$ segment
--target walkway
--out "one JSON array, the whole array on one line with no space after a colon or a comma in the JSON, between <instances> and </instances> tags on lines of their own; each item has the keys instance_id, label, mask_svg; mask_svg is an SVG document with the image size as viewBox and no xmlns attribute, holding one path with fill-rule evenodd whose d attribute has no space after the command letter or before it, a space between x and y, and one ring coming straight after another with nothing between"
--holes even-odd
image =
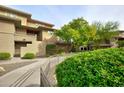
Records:
<instances>
[{"instance_id":1,"label":"walkway","mask_svg":"<svg viewBox=\"0 0 124 93\"><path fill-rule=\"evenodd\" d=\"M66 58L67 57L54 57L50 58L41 58L33 60L30 61L34 61L34 63L30 64L14 70L0 77L0 87L40 87L41 85L41 79L44 86L48 86L45 81L47 80L47 81L53 85L57 84L56 83L55 74L54 76L55 68L56 64L57 64ZM12 59L11 61L8 61L4 62L0 62L0 64L8 64L12 63L12 64L14 63L21 62L23 61L19 61L21 59L18 59L18 61L17 62L16 59ZM29 61L30 60L25 60L25 61L22 62ZM16 61L12 61L13 60L14 60ZM44 77L46 78L41 78Z\"/></svg>"},{"instance_id":2,"label":"walkway","mask_svg":"<svg viewBox=\"0 0 124 93\"><path fill-rule=\"evenodd\" d=\"M42 58L44 59L32 60L30 61L37 61L33 63L22 67L12 71L0 77L0 86L3 87L18 87L16 86L20 87L23 86L21 87L28 86L40 86L40 68L42 64L46 63L47 59ZM13 64L18 62L15 61L11 62L13 61L8 62L10 61L3 63L2 61L0 64ZM26 61L21 61L21 62L25 62ZM30 60L25 60L28 61ZM19 60L18 61L20 62Z\"/></svg>"}]
</instances>

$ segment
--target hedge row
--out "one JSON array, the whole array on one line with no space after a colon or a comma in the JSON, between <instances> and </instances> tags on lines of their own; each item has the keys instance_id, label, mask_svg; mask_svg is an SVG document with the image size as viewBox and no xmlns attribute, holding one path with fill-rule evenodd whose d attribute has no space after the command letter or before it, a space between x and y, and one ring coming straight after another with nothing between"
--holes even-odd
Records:
<instances>
[{"instance_id":1,"label":"hedge row","mask_svg":"<svg viewBox=\"0 0 124 93\"><path fill-rule=\"evenodd\" d=\"M59 54L64 53L64 49L62 49L58 47L54 44L48 44L46 47L46 52L47 56L49 56Z\"/></svg>"},{"instance_id":2,"label":"hedge row","mask_svg":"<svg viewBox=\"0 0 124 93\"><path fill-rule=\"evenodd\" d=\"M36 57L34 53L27 53L21 58L24 59L34 59Z\"/></svg>"},{"instance_id":3,"label":"hedge row","mask_svg":"<svg viewBox=\"0 0 124 93\"><path fill-rule=\"evenodd\" d=\"M73 57L67 59L63 62L58 65L57 66L56 71L56 75L58 83L58 87L59 86L63 87L61 86L69 87L73 86L74 87L110 87L124 86L124 49L122 48L113 48L109 49L105 49L97 50L89 52L80 53L77 55Z\"/></svg>"}]
</instances>

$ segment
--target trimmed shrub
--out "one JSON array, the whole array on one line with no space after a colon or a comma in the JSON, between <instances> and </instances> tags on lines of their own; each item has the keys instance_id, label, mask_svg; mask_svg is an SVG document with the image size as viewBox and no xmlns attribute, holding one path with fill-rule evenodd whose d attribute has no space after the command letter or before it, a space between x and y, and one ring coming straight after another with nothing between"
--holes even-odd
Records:
<instances>
[{"instance_id":1,"label":"trimmed shrub","mask_svg":"<svg viewBox=\"0 0 124 93\"><path fill-rule=\"evenodd\" d=\"M61 48L56 46L55 44L48 44L46 47L46 52L47 56L53 55L60 54L64 53L64 49Z\"/></svg>"},{"instance_id":2,"label":"trimmed shrub","mask_svg":"<svg viewBox=\"0 0 124 93\"><path fill-rule=\"evenodd\" d=\"M122 87L123 86L124 88L124 49L122 48L110 48L108 49L102 49L88 52L80 53L72 57L67 59L63 62L58 65L57 64L56 71L56 75L58 83L58 86L65 87L120 87L118 86Z\"/></svg>"},{"instance_id":3,"label":"trimmed shrub","mask_svg":"<svg viewBox=\"0 0 124 93\"><path fill-rule=\"evenodd\" d=\"M48 49L52 49L56 48L56 45L54 44L49 44L46 46L46 49L50 50Z\"/></svg>"},{"instance_id":4,"label":"trimmed shrub","mask_svg":"<svg viewBox=\"0 0 124 93\"><path fill-rule=\"evenodd\" d=\"M27 53L21 58L26 59L34 59L35 58L35 54L33 53Z\"/></svg>"},{"instance_id":5,"label":"trimmed shrub","mask_svg":"<svg viewBox=\"0 0 124 93\"><path fill-rule=\"evenodd\" d=\"M48 44L46 47L46 53L49 57L49 55L54 55L56 51L56 45L54 44Z\"/></svg>"},{"instance_id":6,"label":"trimmed shrub","mask_svg":"<svg viewBox=\"0 0 124 93\"><path fill-rule=\"evenodd\" d=\"M11 55L10 53L6 52L1 52L0 55L0 60L5 60L10 59Z\"/></svg>"}]
</instances>

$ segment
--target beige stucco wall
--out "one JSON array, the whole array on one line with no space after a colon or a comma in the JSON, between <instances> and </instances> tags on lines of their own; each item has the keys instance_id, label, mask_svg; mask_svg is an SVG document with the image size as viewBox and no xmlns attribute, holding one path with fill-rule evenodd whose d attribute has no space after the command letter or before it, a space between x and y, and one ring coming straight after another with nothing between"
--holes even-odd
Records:
<instances>
[{"instance_id":1,"label":"beige stucco wall","mask_svg":"<svg viewBox=\"0 0 124 93\"><path fill-rule=\"evenodd\" d=\"M15 36L14 39L16 41L36 41L37 39L37 35L33 34L27 34L26 30L22 29L17 29L14 36Z\"/></svg>"},{"instance_id":2,"label":"beige stucco wall","mask_svg":"<svg viewBox=\"0 0 124 93\"><path fill-rule=\"evenodd\" d=\"M49 31L43 31L42 33L42 37L43 41L46 41L46 43L55 43L57 41L57 37L54 35L47 32Z\"/></svg>"},{"instance_id":3,"label":"beige stucco wall","mask_svg":"<svg viewBox=\"0 0 124 93\"><path fill-rule=\"evenodd\" d=\"M23 25L27 25L27 18L26 17L15 14L14 14L10 12L2 11L0 9L0 15L6 16L14 18L17 18L21 20L21 24Z\"/></svg>"},{"instance_id":4,"label":"beige stucco wall","mask_svg":"<svg viewBox=\"0 0 124 93\"><path fill-rule=\"evenodd\" d=\"M36 28L39 27L39 24L38 24L31 22L27 22L27 26Z\"/></svg>"},{"instance_id":5,"label":"beige stucco wall","mask_svg":"<svg viewBox=\"0 0 124 93\"><path fill-rule=\"evenodd\" d=\"M32 40L32 44L27 44L27 46L25 47L21 47L21 57L22 57L27 53L33 53L38 56L45 56L46 54L46 45L52 43L52 44L56 42L56 37L55 36L50 34L50 33L47 32L49 31L42 31L41 35L39 36L41 36L43 40L41 41L37 41L36 39Z\"/></svg>"},{"instance_id":6,"label":"beige stucco wall","mask_svg":"<svg viewBox=\"0 0 124 93\"><path fill-rule=\"evenodd\" d=\"M33 41L32 44L27 44L27 47L21 47L21 57L22 57L27 53L33 53L37 56L41 56L41 54L39 50L42 48L39 46L43 45L41 43L41 41Z\"/></svg>"},{"instance_id":7,"label":"beige stucco wall","mask_svg":"<svg viewBox=\"0 0 124 93\"><path fill-rule=\"evenodd\" d=\"M32 43L33 44L28 44L27 47L22 47L21 50L21 57L25 55L24 54L28 52L32 52L38 56L45 56L46 52L46 47L47 43L51 43L55 42L55 37L52 35L47 32L49 31L44 31L39 34L39 40L41 41L37 41L37 35L29 34L27 34L26 30L22 29L16 29L15 31L15 28L14 23L11 23L0 21L0 45L1 43L0 48L0 52L10 52L12 56L14 55L15 51L15 46L14 41L31 41ZM21 20L21 25L23 25L33 27L43 26L46 27L44 26L48 27L46 25L33 22L27 22L27 17L16 14L13 14L13 13L0 10L0 15L3 15L9 17L16 18Z\"/></svg>"},{"instance_id":8,"label":"beige stucco wall","mask_svg":"<svg viewBox=\"0 0 124 93\"><path fill-rule=\"evenodd\" d=\"M30 35L26 33L26 30L22 29L16 29L16 30L15 32L15 27L13 23L9 23L4 21L0 21L0 44L1 44L0 48L0 52L10 52L12 56L13 56L15 52L15 48L14 41L31 41L32 43L33 44L28 44L27 47L22 47L21 50L21 57L23 57L25 53L30 52L31 52L37 55L38 56L45 56L46 52L46 45L49 43L53 43L53 39L54 41L53 37L55 36L49 34L47 31L43 31L41 34L43 38L43 41L37 41L37 36L35 35Z\"/></svg>"},{"instance_id":9,"label":"beige stucco wall","mask_svg":"<svg viewBox=\"0 0 124 93\"><path fill-rule=\"evenodd\" d=\"M24 38L26 42L27 41L31 41L33 43L31 44L27 44L27 46L25 47L21 47L21 57L22 57L27 53L33 53L37 56L45 56L46 54L46 41L37 41L37 40L36 36L37 38L36 34L34 38L33 35L31 38L29 34L28 36L25 30L17 29L15 33L15 41L23 41ZM40 36L41 36L42 39L42 31Z\"/></svg>"},{"instance_id":10,"label":"beige stucco wall","mask_svg":"<svg viewBox=\"0 0 124 93\"><path fill-rule=\"evenodd\" d=\"M52 35L49 34L48 31L42 31L42 39L45 40L50 39Z\"/></svg>"},{"instance_id":11,"label":"beige stucco wall","mask_svg":"<svg viewBox=\"0 0 124 93\"><path fill-rule=\"evenodd\" d=\"M36 28L40 26L45 27L50 27L46 25L33 22L29 22L28 20L27 25L27 26Z\"/></svg>"},{"instance_id":12,"label":"beige stucco wall","mask_svg":"<svg viewBox=\"0 0 124 93\"><path fill-rule=\"evenodd\" d=\"M18 15L15 17L21 20L21 25L25 25L26 27L27 23L27 18L26 17L18 16Z\"/></svg>"},{"instance_id":13,"label":"beige stucco wall","mask_svg":"<svg viewBox=\"0 0 124 93\"><path fill-rule=\"evenodd\" d=\"M26 29L18 29L17 27L15 34L26 35Z\"/></svg>"},{"instance_id":14,"label":"beige stucco wall","mask_svg":"<svg viewBox=\"0 0 124 93\"><path fill-rule=\"evenodd\" d=\"M0 21L0 52L7 52L11 53L12 58L13 56L15 51L14 44L14 36L15 28L14 24L2 21Z\"/></svg>"},{"instance_id":15,"label":"beige stucco wall","mask_svg":"<svg viewBox=\"0 0 124 93\"><path fill-rule=\"evenodd\" d=\"M46 56L46 47L47 43L43 41L42 41L40 45L39 46L38 51L39 51L37 55L40 56Z\"/></svg>"}]
</instances>

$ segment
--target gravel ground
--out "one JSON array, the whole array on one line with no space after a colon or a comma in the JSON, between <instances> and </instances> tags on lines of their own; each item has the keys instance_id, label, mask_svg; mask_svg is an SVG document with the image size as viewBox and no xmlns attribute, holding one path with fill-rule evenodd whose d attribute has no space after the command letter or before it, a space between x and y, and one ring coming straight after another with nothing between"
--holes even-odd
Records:
<instances>
[{"instance_id":1,"label":"gravel ground","mask_svg":"<svg viewBox=\"0 0 124 93\"><path fill-rule=\"evenodd\" d=\"M18 63L8 64L4 64L0 65L0 67L2 67L6 70L4 71L0 71L0 76L1 76L11 71L20 67L22 67L28 65L32 63L34 63L34 61L32 62L26 62Z\"/></svg>"}]
</instances>

